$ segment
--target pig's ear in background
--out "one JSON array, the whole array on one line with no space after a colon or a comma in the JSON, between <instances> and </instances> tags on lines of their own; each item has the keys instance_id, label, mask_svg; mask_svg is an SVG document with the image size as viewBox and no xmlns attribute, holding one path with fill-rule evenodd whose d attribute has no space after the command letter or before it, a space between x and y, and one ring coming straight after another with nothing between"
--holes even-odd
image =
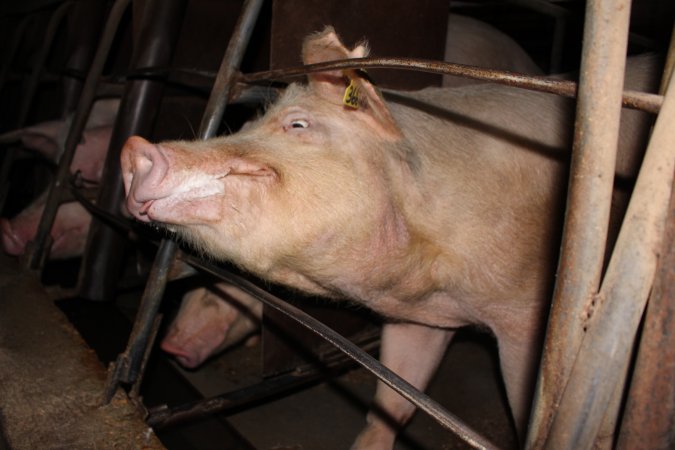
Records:
<instances>
[{"instance_id":1,"label":"pig's ear in background","mask_svg":"<svg viewBox=\"0 0 675 450\"><path fill-rule=\"evenodd\" d=\"M355 69L346 69L322 72L316 72L308 74L309 85L316 92L334 102L342 102L345 107L362 112L365 118L382 133L383 137L398 139L402 137L401 131L395 122L380 93L370 81L365 77L363 72ZM343 45L333 27L327 26L323 31L309 36L304 40L302 54L304 64L312 64L342 59L366 57L370 51L366 42L361 43L350 51Z\"/></svg>"},{"instance_id":2,"label":"pig's ear in background","mask_svg":"<svg viewBox=\"0 0 675 450\"><path fill-rule=\"evenodd\" d=\"M21 144L27 149L35 151L50 160L57 162L56 160L61 152L59 145L55 137L48 134L32 131L25 131L21 137Z\"/></svg>"}]
</instances>

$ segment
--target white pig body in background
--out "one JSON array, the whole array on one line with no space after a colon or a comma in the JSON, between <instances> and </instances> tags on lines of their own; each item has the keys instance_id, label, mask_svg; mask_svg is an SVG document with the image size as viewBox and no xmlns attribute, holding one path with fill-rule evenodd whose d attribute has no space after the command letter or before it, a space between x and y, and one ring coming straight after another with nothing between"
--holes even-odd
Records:
<instances>
[{"instance_id":1,"label":"white pig body in background","mask_svg":"<svg viewBox=\"0 0 675 450\"><path fill-rule=\"evenodd\" d=\"M112 130L112 125L115 119L119 105L119 99L98 100L94 105L81 140L76 149L71 166L71 172L81 171L83 178L96 182L100 181ZM54 259L61 259L79 256L83 253L91 218L88 212L78 202L68 202L59 207L51 232L53 241L49 256ZM26 149L36 152L50 162L57 164L62 154L72 118L62 120L46 122L9 133L3 136L4 141L19 141ZM26 244L35 236L47 197L46 191L12 219L0 218L0 231L2 235L2 249L10 255L23 255Z\"/></svg>"},{"instance_id":2,"label":"white pig body in background","mask_svg":"<svg viewBox=\"0 0 675 450\"><path fill-rule=\"evenodd\" d=\"M465 64L492 69L509 71L532 75L542 75L542 70L514 40L504 33L487 23L468 17L450 13L447 28L447 36L444 60L448 62ZM477 83L476 80L448 75L444 75L442 85L446 87L454 87Z\"/></svg>"},{"instance_id":3,"label":"white pig body in background","mask_svg":"<svg viewBox=\"0 0 675 450\"><path fill-rule=\"evenodd\" d=\"M432 89L405 95L387 105L371 84L350 70L309 75L309 87L291 85L281 99L261 118L238 134L199 142L168 142L155 145L135 136L126 143L121 159L128 209L139 221L162 223L214 257L235 262L262 277L309 292L360 302L392 320L383 328L381 360L418 388L425 388L456 328L472 324L492 331L498 342L501 368L514 418L522 433L527 419L557 248L574 102L560 97L492 85L479 85L453 89ZM365 55L364 46L347 51L331 29L307 39L303 51L305 64ZM396 431L373 412L353 448L392 448ZM375 402L396 421L404 424L414 412L413 406L384 386L379 384ZM343 104L344 90L350 82L358 91L358 109ZM632 116L623 124L622 133L632 133Z\"/></svg>"}]
</instances>

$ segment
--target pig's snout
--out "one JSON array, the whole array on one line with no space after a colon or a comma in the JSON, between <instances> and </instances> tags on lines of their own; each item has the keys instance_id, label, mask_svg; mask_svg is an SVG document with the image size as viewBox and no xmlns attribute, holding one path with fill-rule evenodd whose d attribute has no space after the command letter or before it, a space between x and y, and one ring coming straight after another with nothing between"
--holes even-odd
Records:
<instances>
[{"instance_id":1,"label":"pig's snout","mask_svg":"<svg viewBox=\"0 0 675 450\"><path fill-rule=\"evenodd\" d=\"M127 207L130 213L141 221L150 221L147 212L153 201L164 197L161 192L161 184L169 170L169 162L166 156L158 145L153 144L138 136L132 136L127 141L122 149L121 160L121 166L125 189L127 196Z\"/></svg>"},{"instance_id":2,"label":"pig's snout","mask_svg":"<svg viewBox=\"0 0 675 450\"><path fill-rule=\"evenodd\" d=\"M166 337L162 342L160 346L164 351L174 356L179 363L184 367L192 369L200 365L204 358L195 351L190 351L190 349L185 348L170 337Z\"/></svg>"}]
</instances>

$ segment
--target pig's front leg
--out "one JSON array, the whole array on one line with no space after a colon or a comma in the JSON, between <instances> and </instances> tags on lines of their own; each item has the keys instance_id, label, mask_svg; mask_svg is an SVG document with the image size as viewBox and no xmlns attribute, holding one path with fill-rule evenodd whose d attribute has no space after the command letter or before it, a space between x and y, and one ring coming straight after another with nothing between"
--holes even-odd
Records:
<instances>
[{"instance_id":1,"label":"pig's front leg","mask_svg":"<svg viewBox=\"0 0 675 450\"><path fill-rule=\"evenodd\" d=\"M453 330L435 328L409 323L390 323L383 326L381 341L380 359L383 364L420 390L424 390L437 368L454 333ZM415 406L378 380L373 407L368 414L366 427L361 431L353 445L351 450L383 450L392 448L398 431L411 417L415 410Z\"/></svg>"}]
</instances>

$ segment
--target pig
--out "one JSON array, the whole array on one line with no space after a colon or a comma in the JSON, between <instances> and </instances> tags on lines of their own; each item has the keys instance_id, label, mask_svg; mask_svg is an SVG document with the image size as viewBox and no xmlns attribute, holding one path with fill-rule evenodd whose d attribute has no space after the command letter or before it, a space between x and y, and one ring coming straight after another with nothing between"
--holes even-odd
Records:
<instances>
[{"instance_id":1,"label":"pig","mask_svg":"<svg viewBox=\"0 0 675 450\"><path fill-rule=\"evenodd\" d=\"M119 99L104 99L96 102L93 107L81 140L76 149L71 168L72 172L80 171L84 179L96 182L100 180L114 122L119 105ZM62 259L80 256L83 252L91 218L88 212L77 201L62 204L57 213L51 233L53 241L50 253L51 259ZM20 142L26 149L36 152L47 160L57 164L62 155L72 117L63 120L46 122L5 134L0 138L1 142ZM2 235L2 247L7 254L19 256L24 253L27 242L33 238L37 231L47 197L46 191L12 219L0 218L0 231Z\"/></svg>"},{"instance_id":2,"label":"pig","mask_svg":"<svg viewBox=\"0 0 675 450\"><path fill-rule=\"evenodd\" d=\"M186 293L183 297L180 308L161 343L160 348L173 355L182 366L193 369L202 364L210 356L243 342L247 346L255 346L260 340L259 332L262 316L262 303L231 284L220 282L211 287L200 287Z\"/></svg>"},{"instance_id":3,"label":"pig","mask_svg":"<svg viewBox=\"0 0 675 450\"><path fill-rule=\"evenodd\" d=\"M194 369L211 356L239 342L239 333L258 332L261 312L260 307L251 308L251 299L233 286L219 285L231 295L220 296L208 289L199 289L184 296L181 307L160 346L163 350L174 355L183 366ZM449 16L445 57L446 61L454 62L536 75L543 72L515 41L490 25L472 18L455 14ZM458 77L444 76L442 85L450 87L477 83L476 80ZM245 312L255 318L255 322L246 317L239 318L240 310L228 304L229 296L238 298L245 307ZM250 345L256 342L252 335L246 342Z\"/></svg>"},{"instance_id":4,"label":"pig","mask_svg":"<svg viewBox=\"0 0 675 450\"><path fill-rule=\"evenodd\" d=\"M122 149L121 162L128 211L139 221L164 226L205 254L231 262L265 279L310 293L355 302L378 312L387 320L382 330L380 360L422 391L432 377L456 329L473 325L496 336L501 369L514 422L522 437L527 421L558 247L574 108L571 99L487 83L450 89L430 88L414 93L388 93L387 99L355 69L309 74L307 85L291 84L265 114L237 134L197 142L175 141L152 144L140 137L131 137ZM415 407L380 382L364 429L357 437L352 449L389 449L394 445L397 430L411 418ZM306 64L368 55L364 44L349 51L330 27L305 39L302 56ZM643 89L641 76L650 71L640 66L627 75L630 89ZM635 133L638 120L625 113L621 142Z\"/></svg>"},{"instance_id":5,"label":"pig","mask_svg":"<svg viewBox=\"0 0 675 450\"><path fill-rule=\"evenodd\" d=\"M533 75L540 75L544 73L519 44L507 35L489 24L470 17L454 14L449 14L444 61L472 65L480 67L514 72ZM477 80L447 75L443 75L442 86L447 87L454 87L477 83Z\"/></svg>"}]
</instances>

